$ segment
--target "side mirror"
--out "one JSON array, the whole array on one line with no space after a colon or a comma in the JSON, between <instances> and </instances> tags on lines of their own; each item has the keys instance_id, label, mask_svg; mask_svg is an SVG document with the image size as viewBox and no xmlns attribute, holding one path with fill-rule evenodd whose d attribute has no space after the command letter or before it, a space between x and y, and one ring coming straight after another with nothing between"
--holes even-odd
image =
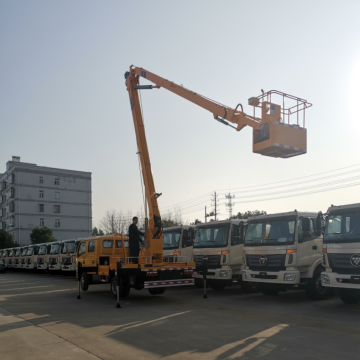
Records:
<instances>
[{"instance_id":1,"label":"side mirror","mask_svg":"<svg viewBox=\"0 0 360 360\"><path fill-rule=\"evenodd\" d=\"M315 225L316 229L315 230L315 234L318 236L320 236L324 230L324 218L322 212L319 212L315 220Z\"/></svg>"},{"instance_id":2,"label":"side mirror","mask_svg":"<svg viewBox=\"0 0 360 360\"><path fill-rule=\"evenodd\" d=\"M244 242L245 229L246 227L243 221L242 220L239 224L239 235L241 242Z\"/></svg>"}]
</instances>

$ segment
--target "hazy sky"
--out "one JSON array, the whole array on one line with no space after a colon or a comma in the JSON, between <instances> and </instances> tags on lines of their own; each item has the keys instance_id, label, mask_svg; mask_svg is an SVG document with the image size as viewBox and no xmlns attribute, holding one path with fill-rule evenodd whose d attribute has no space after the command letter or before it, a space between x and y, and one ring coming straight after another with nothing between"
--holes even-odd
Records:
<instances>
[{"instance_id":1,"label":"hazy sky","mask_svg":"<svg viewBox=\"0 0 360 360\"><path fill-rule=\"evenodd\" d=\"M13 154L21 157L22 161L40 165L93 172L93 216L95 225L107 209L137 212L141 208L142 200L136 145L129 100L124 81L124 74L132 64L146 69L233 108L241 101L245 111L252 112L246 100L272 88L306 99L314 105L307 112L308 151L306 155L284 160L265 157L252 153L252 128L236 132L213 120L212 114L163 89L142 92L143 108L156 191L164 194L159 200L160 209L173 208L176 203L182 209L184 222L199 218L203 221L204 205L211 207L210 193L218 189L221 218L227 217L224 192L236 193L234 212L264 208L268 213L294 210L326 210L329 205L360 202L360 185L323 192L319 190L360 182L356 178L360 168L360 120L359 111L360 89L360 1L268 1L88 1L23 1L1 0L0 5L0 69L1 173ZM309 192L314 194L271 200L265 199L280 197L272 192L282 195ZM357 164L353 167L310 178L304 177ZM333 185L321 184L340 180L347 180ZM296 192L284 192L304 187L309 189ZM256 198L240 197L265 194ZM289 182L280 181L303 178Z\"/></svg>"}]
</instances>

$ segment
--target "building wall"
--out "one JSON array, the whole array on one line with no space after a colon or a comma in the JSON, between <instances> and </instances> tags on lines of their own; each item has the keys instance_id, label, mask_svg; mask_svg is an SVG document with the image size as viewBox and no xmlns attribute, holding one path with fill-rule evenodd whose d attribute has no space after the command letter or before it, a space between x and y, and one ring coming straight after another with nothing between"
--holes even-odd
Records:
<instances>
[{"instance_id":1,"label":"building wall","mask_svg":"<svg viewBox=\"0 0 360 360\"><path fill-rule=\"evenodd\" d=\"M13 234L16 241L22 245L30 243L30 233L34 227L47 226L53 230L54 237L60 240L90 236L92 228L91 179L91 173L69 170L44 167L10 160L7 164L7 172L0 175L1 183L6 182L8 188L1 191L1 195L6 195L6 202L1 204L1 209L6 209L6 216L1 217L2 224L6 222L6 230ZM14 207L9 206L14 201ZM54 211L60 209L59 213ZM59 223L57 227L55 221Z\"/></svg>"}]
</instances>

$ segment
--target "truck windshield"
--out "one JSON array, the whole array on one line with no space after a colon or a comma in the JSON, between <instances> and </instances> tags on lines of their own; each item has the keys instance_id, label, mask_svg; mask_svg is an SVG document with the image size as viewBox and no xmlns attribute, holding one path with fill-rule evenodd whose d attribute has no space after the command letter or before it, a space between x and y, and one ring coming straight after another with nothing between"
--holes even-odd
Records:
<instances>
[{"instance_id":1,"label":"truck windshield","mask_svg":"<svg viewBox=\"0 0 360 360\"><path fill-rule=\"evenodd\" d=\"M28 248L24 248L26 249L23 249L22 254L22 256L25 256L27 253Z\"/></svg>"},{"instance_id":2,"label":"truck windshield","mask_svg":"<svg viewBox=\"0 0 360 360\"><path fill-rule=\"evenodd\" d=\"M341 242L360 242L360 209L359 209L338 213L330 213L327 220L325 230L324 239L324 243Z\"/></svg>"},{"instance_id":3,"label":"truck windshield","mask_svg":"<svg viewBox=\"0 0 360 360\"><path fill-rule=\"evenodd\" d=\"M229 225L221 225L216 226L202 227L197 228L196 236L194 243L194 248L226 247L228 244L228 239Z\"/></svg>"},{"instance_id":4,"label":"truck windshield","mask_svg":"<svg viewBox=\"0 0 360 360\"><path fill-rule=\"evenodd\" d=\"M10 257L14 256L14 250L10 250L9 254L9 258Z\"/></svg>"},{"instance_id":5,"label":"truck windshield","mask_svg":"<svg viewBox=\"0 0 360 360\"><path fill-rule=\"evenodd\" d=\"M34 249L33 247L29 247L26 255L29 256L33 255Z\"/></svg>"},{"instance_id":6,"label":"truck windshield","mask_svg":"<svg viewBox=\"0 0 360 360\"><path fill-rule=\"evenodd\" d=\"M2 256L5 257L9 256L7 255L8 253L6 250L4 251Z\"/></svg>"},{"instance_id":7,"label":"truck windshield","mask_svg":"<svg viewBox=\"0 0 360 360\"><path fill-rule=\"evenodd\" d=\"M294 237L296 218L294 217L284 217L282 218L270 218L259 220L253 220L248 223L248 227L246 233L245 242L245 246L254 246L275 245L284 244L288 245L294 243Z\"/></svg>"},{"instance_id":8,"label":"truck windshield","mask_svg":"<svg viewBox=\"0 0 360 360\"><path fill-rule=\"evenodd\" d=\"M59 254L60 250L60 244L53 244L51 245L50 254Z\"/></svg>"},{"instance_id":9,"label":"truck windshield","mask_svg":"<svg viewBox=\"0 0 360 360\"><path fill-rule=\"evenodd\" d=\"M39 249L39 253L37 254L41 255L45 255L46 254L46 250L47 246L45 245L41 245Z\"/></svg>"},{"instance_id":10,"label":"truck windshield","mask_svg":"<svg viewBox=\"0 0 360 360\"><path fill-rule=\"evenodd\" d=\"M177 249L179 248L180 236L181 232L179 229L178 231L164 232L163 237L163 248L164 250L171 249Z\"/></svg>"},{"instance_id":11,"label":"truck windshield","mask_svg":"<svg viewBox=\"0 0 360 360\"><path fill-rule=\"evenodd\" d=\"M21 254L21 249L17 249L16 252L15 257L19 257Z\"/></svg>"},{"instance_id":12,"label":"truck windshield","mask_svg":"<svg viewBox=\"0 0 360 360\"><path fill-rule=\"evenodd\" d=\"M68 250L67 248L69 248L70 253L74 253L75 251L75 244L74 242L70 242L68 243L64 243L64 248L63 246L62 252L63 254L67 254Z\"/></svg>"}]
</instances>

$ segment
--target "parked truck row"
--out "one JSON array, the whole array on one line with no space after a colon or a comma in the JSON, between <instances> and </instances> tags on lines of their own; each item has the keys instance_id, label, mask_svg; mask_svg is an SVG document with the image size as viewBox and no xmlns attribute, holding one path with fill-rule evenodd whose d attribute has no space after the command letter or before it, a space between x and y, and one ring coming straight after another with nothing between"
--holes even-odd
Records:
<instances>
[{"instance_id":1,"label":"parked truck row","mask_svg":"<svg viewBox=\"0 0 360 360\"><path fill-rule=\"evenodd\" d=\"M194 284L199 287L203 287L203 258L207 257L207 284L215 290L221 290L237 281L245 292L253 292L260 290L263 294L272 296L289 289L303 289L312 300L324 300L337 288L341 299L346 303L354 304L360 302L360 204L338 206L331 206L325 214L321 213L295 211L250 217L246 220L237 219L198 224L194 226L176 226L163 229L163 259L166 266L163 270L159 270L150 265L142 268L134 263L129 255L129 237L118 234L82 239L74 239L0 250L0 258L5 264L6 269L21 269L43 271L51 274L70 273L75 274L81 266L80 282L84 292L90 285L100 283L109 283L112 292L116 297L116 271L118 262L126 266L127 270L122 272L121 297L127 297L131 288L139 290L146 288L153 295L164 293L169 281L177 281L176 286ZM196 265L190 268L184 265L192 262Z\"/></svg>"}]
</instances>

